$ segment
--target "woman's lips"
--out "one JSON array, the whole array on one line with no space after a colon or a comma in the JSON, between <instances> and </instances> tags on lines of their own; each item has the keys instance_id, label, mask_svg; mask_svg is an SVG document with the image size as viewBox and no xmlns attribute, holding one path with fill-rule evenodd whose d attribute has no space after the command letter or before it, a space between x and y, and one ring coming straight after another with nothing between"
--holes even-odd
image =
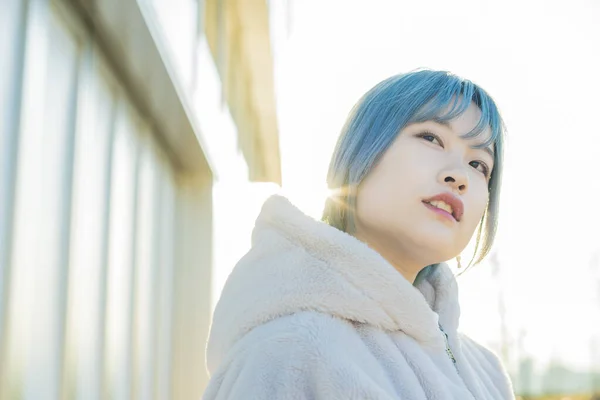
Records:
<instances>
[{"instance_id":1,"label":"woman's lips","mask_svg":"<svg viewBox=\"0 0 600 400\"><path fill-rule=\"evenodd\" d=\"M441 215L448 215L452 217L452 219L458 222L460 221L464 212L464 205L461 199L449 192L445 192L429 198L423 200L424 204L433 211L438 211L444 213ZM452 213L437 207L430 203L441 202L445 203L451 207Z\"/></svg>"},{"instance_id":2,"label":"woman's lips","mask_svg":"<svg viewBox=\"0 0 600 400\"><path fill-rule=\"evenodd\" d=\"M457 222L457 221L452 214L446 211L436 207L424 201L423 204L432 211L444 217L453 222Z\"/></svg>"}]
</instances>

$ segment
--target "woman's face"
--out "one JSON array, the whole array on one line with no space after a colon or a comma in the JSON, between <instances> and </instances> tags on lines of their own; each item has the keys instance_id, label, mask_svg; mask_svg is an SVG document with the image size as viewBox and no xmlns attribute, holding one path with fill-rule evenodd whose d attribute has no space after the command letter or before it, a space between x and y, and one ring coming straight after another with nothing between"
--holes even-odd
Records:
<instances>
[{"instance_id":1,"label":"woman's face","mask_svg":"<svg viewBox=\"0 0 600 400\"><path fill-rule=\"evenodd\" d=\"M445 261L457 256L467 246L485 211L488 199L488 183L494 165L493 149L474 149L475 145L485 142L492 135L489 128L473 139L463 139L459 137L475 127L480 117L480 109L472 103L463 114L445 125L430 121L409 125L402 130L395 141L360 185L357 193L356 224L356 236L381 252L383 256L397 258L400 262L424 266Z\"/></svg>"}]
</instances>

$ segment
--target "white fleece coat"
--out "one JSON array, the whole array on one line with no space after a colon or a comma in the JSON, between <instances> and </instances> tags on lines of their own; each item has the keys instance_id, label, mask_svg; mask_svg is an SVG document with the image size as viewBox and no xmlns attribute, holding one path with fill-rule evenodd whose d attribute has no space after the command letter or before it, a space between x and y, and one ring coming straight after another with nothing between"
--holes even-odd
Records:
<instances>
[{"instance_id":1,"label":"white fleece coat","mask_svg":"<svg viewBox=\"0 0 600 400\"><path fill-rule=\"evenodd\" d=\"M207 400L244 399L461 399L513 399L511 384L499 360L491 352L457 331L460 313L456 280L444 263L416 287L410 283L376 252L353 237L305 215L282 196L272 196L264 205L253 232L251 251L242 258L229 277L216 308L207 349L207 363L211 379L203 398ZM446 343L438 322L448 335L450 348L456 360L455 366L446 352Z\"/></svg>"}]
</instances>

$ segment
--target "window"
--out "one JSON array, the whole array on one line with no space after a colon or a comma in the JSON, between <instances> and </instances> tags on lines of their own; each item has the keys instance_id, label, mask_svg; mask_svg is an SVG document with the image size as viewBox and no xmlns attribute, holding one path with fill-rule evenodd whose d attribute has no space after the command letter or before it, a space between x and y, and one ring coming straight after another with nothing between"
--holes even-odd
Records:
<instances>
[{"instance_id":1,"label":"window","mask_svg":"<svg viewBox=\"0 0 600 400\"><path fill-rule=\"evenodd\" d=\"M178 156L155 129L154 116L141 113L135 95L115 71L115 61L103 52L75 12L58 0L10 0L1 15L0 51L11 56L0 59L4 72L0 77L0 311L0 364L0 398L49 399L153 398L200 397L203 386L203 348L209 320L211 253L211 200L212 180L210 171L188 171L176 161Z\"/></svg>"}]
</instances>

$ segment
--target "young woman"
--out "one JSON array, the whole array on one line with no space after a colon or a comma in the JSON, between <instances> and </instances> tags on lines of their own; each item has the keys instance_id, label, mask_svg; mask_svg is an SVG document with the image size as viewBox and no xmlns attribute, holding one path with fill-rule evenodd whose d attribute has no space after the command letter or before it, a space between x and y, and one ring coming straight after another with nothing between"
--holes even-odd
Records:
<instances>
[{"instance_id":1,"label":"young woman","mask_svg":"<svg viewBox=\"0 0 600 400\"><path fill-rule=\"evenodd\" d=\"M460 315L456 280L444 261L459 257L474 234L478 242L472 261L479 262L489 253L497 227L504 127L495 103L485 91L469 81L443 71L422 70L388 78L366 93L351 112L334 151L327 180L333 193L326 203L322 222L309 218L284 198L276 195L265 202L253 233L252 247L232 272L216 308L207 351L207 364L212 378L203 398L208 399L513 399L511 383L497 356L457 331Z\"/></svg>"}]
</instances>

